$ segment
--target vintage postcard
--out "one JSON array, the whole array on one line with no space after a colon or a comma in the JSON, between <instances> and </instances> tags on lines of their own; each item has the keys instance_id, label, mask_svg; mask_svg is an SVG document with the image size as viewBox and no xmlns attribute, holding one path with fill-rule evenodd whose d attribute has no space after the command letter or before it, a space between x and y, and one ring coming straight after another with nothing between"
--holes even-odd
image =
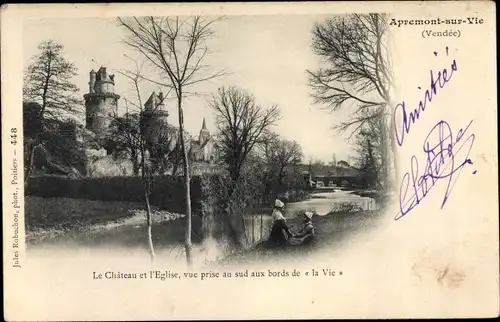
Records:
<instances>
[{"instance_id":1,"label":"vintage postcard","mask_svg":"<svg viewBox=\"0 0 500 322\"><path fill-rule=\"evenodd\" d=\"M1 26L4 318L8 321L185 320L239 319L436 318L495 317L499 315L499 246L495 3L490 1L388 2L325 2L149 4L35 4L1 6Z\"/></svg>"}]
</instances>

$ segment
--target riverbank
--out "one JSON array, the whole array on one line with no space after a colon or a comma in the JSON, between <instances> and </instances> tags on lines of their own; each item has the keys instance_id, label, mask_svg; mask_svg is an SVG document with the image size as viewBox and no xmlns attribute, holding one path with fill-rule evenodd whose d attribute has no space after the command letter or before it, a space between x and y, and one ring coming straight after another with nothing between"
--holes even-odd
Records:
<instances>
[{"instance_id":1,"label":"riverbank","mask_svg":"<svg viewBox=\"0 0 500 322\"><path fill-rule=\"evenodd\" d=\"M80 241L86 238L90 239L104 232L115 232L126 227L144 228L146 224L146 214L143 203L118 201L113 202L70 198L47 198L27 196L25 200L26 242L28 246L71 241L73 239ZM152 211L153 224L157 226L167 222L175 222L179 229L172 229L179 232L170 237L182 240L183 232L181 225L183 214L170 213L153 206ZM145 238L141 231L141 239Z\"/></svg>"},{"instance_id":2,"label":"riverbank","mask_svg":"<svg viewBox=\"0 0 500 322\"><path fill-rule=\"evenodd\" d=\"M88 248L119 248L124 249L135 248L148 251L146 216L143 204L134 202L117 202L64 198L46 198L27 196L26 201L26 240L28 249L51 247ZM299 202L287 204L284 213L292 230L299 230L301 223L301 214L306 210L315 210L319 216L314 216L313 221L317 230L321 247L332 245L336 248L343 237L370 226L377 217L378 212L360 207L333 207L337 205L352 205L357 202L361 206L366 202L365 198L354 195L347 191L340 191L334 193L328 192L320 194L326 198L312 198ZM155 249L159 252L174 249L182 256L185 231L185 217L181 214L169 213L152 205L153 226L152 232ZM272 207L256 209L253 215L244 216L248 242L256 242L266 239L269 232ZM204 222L200 216L193 215L192 242L200 247L200 260L204 255L202 253L206 243L205 237L215 237L211 234L203 233L210 225L220 226L219 222ZM217 253L219 258L227 255L228 246L221 241L209 246L212 252ZM253 258L251 252L243 257ZM260 253L257 257L265 257L268 255Z\"/></svg>"},{"instance_id":3,"label":"riverbank","mask_svg":"<svg viewBox=\"0 0 500 322\"><path fill-rule=\"evenodd\" d=\"M385 192L377 190L355 190L350 193L361 197L365 197L374 199L378 202L385 202L389 200L395 196L393 195L395 195L393 191Z\"/></svg>"},{"instance_id":4,"label":"riverbank","mask_svg":"<svg viewBox=\"0 0 500 322\"><path fill-rule=\"evenodd\" d=\"M333 251L347 245L351 241L356 239L356 235L370 229L375 228L381 215L381 211L361 211L357 212L342 212L344 213L333 212L320 216L313 216L312 222L315 228L316 236L316 243L314 246L302 247L289 247L271 250L258 247L254 247L231 255L214 263L208 265L213 266L221 265L226 267L230 266L251 265L257 261L261 264L270 263L274 263L281 260L304 261L310 256L314 255L317 251L326 250ZM292 231L297 231L303 226L302 217L298 215L287 219L287 223Z\"/></svg>"}]
</instances>

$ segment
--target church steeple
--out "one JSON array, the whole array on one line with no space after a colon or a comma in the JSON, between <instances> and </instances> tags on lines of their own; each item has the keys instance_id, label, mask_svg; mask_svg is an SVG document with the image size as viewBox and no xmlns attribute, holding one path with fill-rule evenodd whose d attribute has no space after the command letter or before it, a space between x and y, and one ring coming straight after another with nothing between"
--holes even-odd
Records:
<instances>
[{"instance_id":1,"label":"church steeple","mask_svg":"<svg viewBox=\"0 0 500 322\"><path fill-rule=\"evenodd\" d=\"M199 138L200 144L202 144L206 141L210 139L210 133L207 128L206 125L206 121L204 117L203 120L202 127L200 131Z\"/></svg>"}]
</instances>

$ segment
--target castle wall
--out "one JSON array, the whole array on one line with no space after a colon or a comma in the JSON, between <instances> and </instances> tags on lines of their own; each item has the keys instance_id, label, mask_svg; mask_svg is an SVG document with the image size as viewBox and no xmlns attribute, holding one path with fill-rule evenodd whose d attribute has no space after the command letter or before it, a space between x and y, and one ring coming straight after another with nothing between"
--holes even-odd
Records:
<instances>
[{"instance_id":1,"label":"castle wall","mask_svg":"<svg viewBox=\"0 0 500 322\"><path fill-rule=\"evenodd\" d=\"M86 128L99 136L104 135L107 131L112 119L116 113L117 101L119 99L119 95L114 94L114 75L108 75L105 67L101 67L97 73L92 70L89 76L89 93L84 95L86 111Z\"/></svg>"},{"instance_id":2,"label":"castle wall","mask_svg":"<svg viewBox=\"0 0 500 322\"><path fill-rule=\"evenodd\" d=\"M116 108L116 99L113 97L104 97L96 95L91 95L86 102L86 128L90 130L99 135L101 135L105 133L112 119L114 112Z\"/></svg>"},{"instance_id":3,"label":"castle wall","mask_svg":"<svg viewBox=\"0 0 500 322\"><path fill-rule=\"evenodd\" d=\"M99 93L114 93L114 84L110 82L101 81L96 83L96 92Z\"/></svg>"},{"instance_id":4,"label":"castle wall","mask_svg":"<svg viewBox=\"0 0 500 322\"><path fill-rule=\"evenodd\" d=\"M145 135L146 139L149 144L158 144L160 139L159 135L165 135L164 131L167 131L167 125L168 127L167 119L168 118L164 117L153 115L147 122L147 124L145 128Z\"/></svg>"}]
</instances>

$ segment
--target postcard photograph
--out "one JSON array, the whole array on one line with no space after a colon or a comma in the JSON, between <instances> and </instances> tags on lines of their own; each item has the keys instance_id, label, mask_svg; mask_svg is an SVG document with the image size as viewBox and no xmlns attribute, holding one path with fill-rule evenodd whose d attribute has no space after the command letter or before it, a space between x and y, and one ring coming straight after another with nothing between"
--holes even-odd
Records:
<instances>
[{"instance_id":1,"label":"postcard photograph","mask_svg":"<svg viewBox=\"0 0 500 322\"><path fill-rule=\"evenodd\" d=\"M7 320L95 320L263 318L462 317L498 315L498 206L496 134L495 9L491 2L464 2L459 3L324 3L185 5L64 5L2 6L2 97L2 153L4 177L4 259Z\"/></svg>"}]
</instances>

